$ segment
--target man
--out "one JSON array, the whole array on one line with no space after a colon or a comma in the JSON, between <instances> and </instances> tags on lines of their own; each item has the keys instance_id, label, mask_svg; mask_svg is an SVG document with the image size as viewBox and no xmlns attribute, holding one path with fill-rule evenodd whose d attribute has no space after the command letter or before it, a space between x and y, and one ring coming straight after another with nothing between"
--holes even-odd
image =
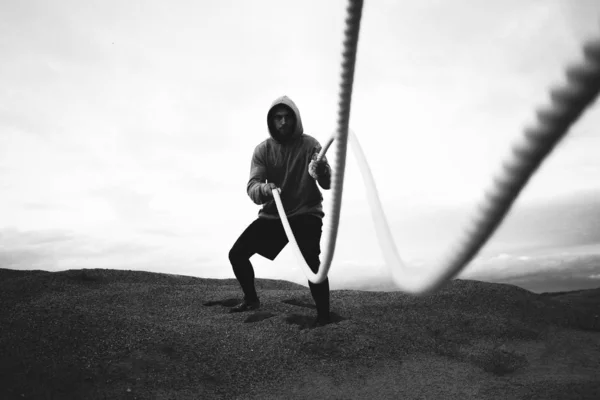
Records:
<instances>
[{"instance_id":1,"label":"man","mask_svg":"<svg viewBox=\"0 0 600 400\"><path fill-rule=\"evenodd\" d=\"M325 157L318 163L316 159L321 146L317 140L303 132L303 127L298 108L290 98L283 96L274 101L266 116L270 137L255 147L251 162L250 176L247 186L247 193L253 202L263 206L258 213L258 218L250 224L237 240L229 252L229 258L235 275L244 293L244 300L229 311L240 312L257 309L261 306L254 284L254 271L250 259L255 253L273 261L288 242L272 193L275 188L280 188L280 196L289 222L301 252L312 271L317 273L320 263L320 241L322 232L323 206L323 197L317 184L326 191L331 187L331 169ZM317 317L312 326L322 326L330 322L329 305L329 282L327 278L319 284L308 282L317 310Z\"/></svg>"}]
</instances>

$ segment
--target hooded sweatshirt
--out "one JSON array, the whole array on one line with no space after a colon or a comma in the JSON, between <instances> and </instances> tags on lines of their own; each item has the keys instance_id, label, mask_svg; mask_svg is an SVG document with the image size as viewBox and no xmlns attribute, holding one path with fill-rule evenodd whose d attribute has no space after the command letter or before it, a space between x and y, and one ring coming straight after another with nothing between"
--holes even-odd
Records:
<instances>
[{"instance_id":1,"label":"hooded sweatshirt","mask_svg":"<svg viewBox=\"0 0 600 400\"><path fill-rule=\"evenodd\" d=\"M253 202L259 205L263 205L258 214L259 218L280 219L273 196L265 196L262 192L262 187L266 182L273 183L282 190L280 196L288 218L298 215L310 214L323 218L324 214L322 205L323 197L316 181L308 173L309 164L317 155L321 149L320 143L313 137L304 133L299 110L293 101L286 96L282 96L273 102L267 114L267 121L270 137L255 147L251 162L250 175L247 187L247 193ZM287 138L281 137L272 125L272 114L274 107L285 104L295 115L295 126L291 135ZM319 185L326 190L330 188L331 180L331 169L325 157L321 160L325 163L325 172L319 176Z\"/></svg>"}]
</instances>

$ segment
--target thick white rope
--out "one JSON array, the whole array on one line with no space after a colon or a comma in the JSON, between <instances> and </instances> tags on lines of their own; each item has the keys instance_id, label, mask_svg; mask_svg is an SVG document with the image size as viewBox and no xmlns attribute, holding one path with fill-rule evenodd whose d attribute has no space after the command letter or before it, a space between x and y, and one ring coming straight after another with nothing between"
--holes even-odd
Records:
<instances>
[{"instance_id":1,"label":"thick white rope","mask_svg":"<svg viewBox=\"0 0 600 400\"><path fill-rule=\"evenodd\" d=\"M550 92L551 104L547 107L538 110L536 125L525 130L523 137L512 146L511 152L492 182L458 244L442 260L436 268L424 270L409 270L400 258L387 223L368 164L355 135L351 133L350 138L368 194L368 199L380 245L395 284L402 290L416 294L423 294L437 290L463 270L499 226L521 191L542 162L565 135L584 110L593 103L600 90L600 38L585 44L583 49L584 61L566 70L567 84ZM306 277L313 283L319 283L326 279L334 253L340 214L348 130L349 107L350 97L344 90L351 90L351 84L344 84L344 80L348 80L348 66L343 64L342 96L346 96L340 103L343 112L347 112L348 116L340 122L335 136L337 155L332 178L332 223L324 258L316 274L311 271L303 257L292 232L278 190L273 191L275 202L287 236ZM347 24L355 23L356 10L351 7L362 7L362 2L350 2ZM347 28L346 34L354 32L354 39L358 39L358 25ZM333 136L323 148L319 155L319 159L324 155L334 138ZM355 60L344 52L345 59L352 58L352 74ZM351 47L356 51L356 41Z\"/></svg>"}]
</instances>

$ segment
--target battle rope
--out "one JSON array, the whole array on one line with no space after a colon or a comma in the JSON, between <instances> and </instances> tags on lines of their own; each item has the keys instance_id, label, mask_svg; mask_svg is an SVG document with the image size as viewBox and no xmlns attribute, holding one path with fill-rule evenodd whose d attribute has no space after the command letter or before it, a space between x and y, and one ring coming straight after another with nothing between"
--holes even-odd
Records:
<instances>
[{"instance_id":1,"label":"battle rope","mask_svg":"<svg viewBox=\"0 0 600 400\"><path fill-rule=\"evenodd\" d=\"M351 132L350 138L368 194L368 199L380 245L395 284L402 290L416 294L423 294L437 290L454 277L468 264L495 231L524 187L543 161L566 134L571 126L588 106L592 104L600 90L600 38L583 46L584 61L579 64L568 68L566 72L567 84L561 88L550 91L551 105L537 110L535 126L525 129L523 137L512 146L508 159L502 163L501 170L493 179L474 215L458 244L440 263L439 267L427 270L419 269L418 273L411 273L400 259L387 223L370 170L356 136ZM332 223L324 258L316 274L311 271L300 252L290 227L277 189L273 194L286 233L306 277L313 283L320 283L327 277L334 251L341 206L351 93L362 2L350 0L344 46L338 127L335 137L337 154L332 183ZM323 156L334 138L332 137L319 153L319 159Z\"/></svg>"}]
</instances>

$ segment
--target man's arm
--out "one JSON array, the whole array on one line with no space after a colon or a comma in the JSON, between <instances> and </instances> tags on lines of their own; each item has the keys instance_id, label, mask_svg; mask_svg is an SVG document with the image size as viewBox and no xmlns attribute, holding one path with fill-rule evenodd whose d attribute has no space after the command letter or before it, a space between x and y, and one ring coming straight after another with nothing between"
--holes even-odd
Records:
<instances>
[{"instance_id":1,"label":"man's arm","mask_svg":"<svg viewBox=\"0 0 600 400\"><path fill-rule=\"evenodd\" d=\"M247 185L247 193L250 198L255 204L260 205L265 203L272 198L272 193L264 186L270 186L265 183L267 178L267 171L266 164L264 161L264 154L260 151L260 147L257 146L254 151L251 162L250 175Z\"/></svg>"},{"instance_id":2,"label":"man's arm","mask_svg":"<svg viewBox=\"0 0 600 400\"><path fill-rule=\"evenodd\" d=\"M331 186L331 168L325 155L319 162L316 161L318 154L321 150L321 146L317 146L315 154L314 152L311 163L309 165L309 173L313 178L317 180L318 184L325 190L329 190Z\"/></svg>"}]
</instances>

